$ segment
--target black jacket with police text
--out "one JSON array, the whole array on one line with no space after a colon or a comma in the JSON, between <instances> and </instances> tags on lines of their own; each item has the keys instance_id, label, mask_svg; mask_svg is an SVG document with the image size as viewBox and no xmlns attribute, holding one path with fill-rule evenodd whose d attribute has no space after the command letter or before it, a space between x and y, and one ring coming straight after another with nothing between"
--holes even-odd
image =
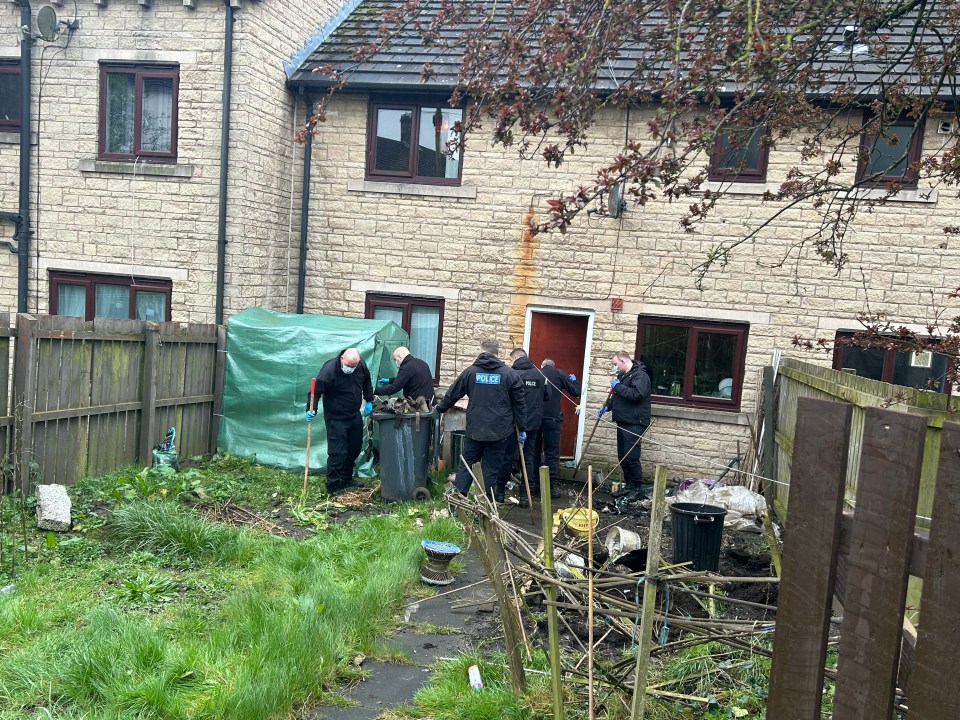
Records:
<instances>
[{"instance_id":1,"label":"black jacket with police text","mask_svg":"<svg viewBox=\"0 0 960 720\"><path fill-rule=\"evenodd\" d=\"M526 424L518 427L522 430L530 432L539 430L542 424L545 404L551 397L551 389L544 376L533 364L528 357L522 357L514 361L512 368L520 377L524 387L524 395L526 410Z\"/></svg>"},{"instance_id":2,"label":"black jacket with police text","mask_svg":"<svg viewBox=\"0 0 960 720\"><path fill-rule=\"evenodd\" d=\"M392 395L402 390L405 398L411 398L424 397L428 403L432 402L434 395L433 376L426 362L411 355L407 355L400 364L396 378L388 384L378 385L375 391L376 395Z\"/></svg>"},{"instance_id":3,"label":"black jacket with police text","mask_svg":"<svg viewBox=\"0 0 960 720\"><path fill-rule=\"evenodd\" d=\"M607 402L607 407L612 410L613 419L617 424L640 425L649 425L651 417L651 381L645 365L638 360L634 360L632 368L620 377L620 383L615 387Z\"/></svg>"},{"instance_id":4,"label":"black jacket with police text","mask_svg":"<svg viewBox=\"0 0 960 720\"><path fill-rule=\"evenodd\" d=\"M526 423L526 412L523 385L519 375L492 354L482 352L475 362L460 375L438 404L437 410L443 413L462 397L469 396L469 402L466 414L466 436L476 441L489 442L500 440L516 432L514 427L523 428Z\"/></svg>"},{"instance_id":5,"label":"black jacket with police text","mask_svg":"<svg viewBox=\"0 0 960 720\"><path fill-rule=\"evenodd\" d=\"M372 402L374 398L369 370L362 359L352 374L345 374L341 369L342 355L345 350L336 357L325 362L316 376L315 400L311 409L308 394L308 410L317 408L317 399L322 398L324 418L328 420L350 419L359 414L363 401Z\"/></svg>"},{"instance_id":6,"label":"black jacket with police text","mask_svg":"<svg viewBox=\"0 0 960 720\"><path fill-rule=\"evenodd\" d=\"M560 390L565 391L574 397L579 398L581 393L581 387L579 383L570 380L566 372L554 366L545 366L542 371L551 387L552 392L549 398L544 403L544 417L559 420L564 409ZM568 405L565 409L573 409Z\"/></svg>"}]
</instances>

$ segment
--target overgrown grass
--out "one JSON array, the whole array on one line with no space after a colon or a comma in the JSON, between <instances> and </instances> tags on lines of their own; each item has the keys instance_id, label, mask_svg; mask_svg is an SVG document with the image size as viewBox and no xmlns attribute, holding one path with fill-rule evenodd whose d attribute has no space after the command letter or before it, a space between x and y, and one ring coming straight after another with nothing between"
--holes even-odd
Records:
<instances>
[{"instance_id":1,"label":"overgrown grass","mask_svg":"<svg viewBox=\"0 0 960 720\"><path fill-rule=\"evenodd\" d=\"M461 542L460 528L449 518L430 519L429 510L400 510L330 527L301 543L215 523L171 498L187 496L228 470L215 463L213 468L196 468L188 478L141 475L133 470L81 484L77 503L82 530L44 548L42 534L33 534L35 560L17 574L15 592L0 595L0 720L35 718L227 718L239 720L285 717L324 698L340 680L355 678L360 671L348 662L356 654L391 657L382 643L406 597L418 583L422 538ZM233 499L269 502L274 492L301 491L302 477L265 470L243 460Z\"/></svg>"}]
</instances>

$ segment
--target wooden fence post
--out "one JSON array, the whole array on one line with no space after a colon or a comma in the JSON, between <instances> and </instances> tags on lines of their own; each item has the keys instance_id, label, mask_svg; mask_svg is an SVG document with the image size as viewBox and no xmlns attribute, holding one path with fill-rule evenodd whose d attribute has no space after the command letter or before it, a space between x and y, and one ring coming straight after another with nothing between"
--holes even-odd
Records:
<instances>
[{"instance_id":1,"label":"wooden fence post","mask_svg":"<svg viewBox=\"0 0 960 720\"><path fill-rule=\"evenodd\" d=\"M209 450L212 455L218 451L218 441L223 398L226 350L226 326L220 324L216 329L217 340L216 349L214 388L213 392L214 396L211 423L211 437Z\"/></svg>"},{"instance_id":2,"label":"wooden fence post","mask_svg":"<svg viewBox=\"0 0 960 720\"><path fill-rule=\"evenodd\" d=\"M152 450L155 443L157 422L156 415L157 382L156 371L159 348L159 331L157 327L144 325L144 338L143 373L141 419L140 452L140 463L148 467L152 466Z\"/></svg>"},{"instance_id":3,"label":"wooden fence post","mask_svg":"<svg viewBox=\"0 0 960 720\"><path fill-rule=\"evenodd\" d=\"M763 370L763 417L762 460L761 471L764 478L773 479L775 468L775 440L774 397L775 374L772 366L765 366ZM769 487L769 483L763 481L761 490L770 504L770 511L774 510L770 502L775 495L773 487Z\"/></svg>"},{"instance_id":4,"label":"wooden fence post","mask_svg":"<svg viewBox=\"0 0 960 720\"><path fill-rule=\"evenodd\" d=\"M851 405L809 398L800 398L798 403L796 437L792 462L790 511L786 519L786 534L767 710L767 719L819 718L832 597L834 592L852 410Z\"/></svg>"},{"instance_id":5,"label":"wooden fence post","mask_svg":"<svg viewBox=\"0 0 960 720\"><path fill-rule=\"evenodd\" d=\"M25 495L30 493L30 464L33 454L33 414L35 398L36 378L36 350L33 332L37 322L34 316L26 314L19 314L16 321L17 333L15 349L15 363L13 391L14 441L13 445L16 459L16 475L14 482Z\"/></svg>"}]
</instances>

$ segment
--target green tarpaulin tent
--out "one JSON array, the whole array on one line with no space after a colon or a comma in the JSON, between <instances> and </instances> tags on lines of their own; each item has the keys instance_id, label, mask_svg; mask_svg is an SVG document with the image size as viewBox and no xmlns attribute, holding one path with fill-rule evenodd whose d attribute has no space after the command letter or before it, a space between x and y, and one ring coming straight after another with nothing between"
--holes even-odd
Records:
<instances>
[{"instance_id":1,"label":"green tarpaulin tent","mask_svg":"<svg viewBox=\"0 0 960 720\"><path fill-rule=\"evenodd\" d=\"M408 344L408 335L392 321L355 319L332 316L284 314L261 308L254 308L230 317L227 328L227 345L222 410L218 446L221 451L242 455L255 454L258 463L303 472L305 458L307 425L304 416L311 381L323 363L349 347L356 347L370 370L373 384L382 374L391 377L397 373L391 355L397 347ZM325 472L327 459L326 436L321 407L312 427L310 472ZM358 477L372 477L376 475L371 457L365 460L362 451L356 470Z\"/></svg>"}]
</instances>

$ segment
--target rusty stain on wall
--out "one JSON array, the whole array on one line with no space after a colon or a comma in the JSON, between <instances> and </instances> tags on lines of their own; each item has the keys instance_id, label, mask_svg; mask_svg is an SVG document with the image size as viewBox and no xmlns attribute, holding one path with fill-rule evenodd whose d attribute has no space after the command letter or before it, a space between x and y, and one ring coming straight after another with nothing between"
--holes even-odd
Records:
<instances>
[{"instance_id":1,"label":"rusty stain on wall","mask_svg":"<svg viewBox=\"0 0 960 720\"><path fill-rule=\"evenodd\" d=\"M524 213L521 220L520 233L517 249L516 262L511 280L511 299L508 314L508 331L517 346L521 345L524 335L526 304L527 296L536 294L537 286L536 282L538 274L535 258L537 249L539 245L538 236L531 231L531 225L536 221L536 212L531 205Z\"/></svg>"}]
</instances>

